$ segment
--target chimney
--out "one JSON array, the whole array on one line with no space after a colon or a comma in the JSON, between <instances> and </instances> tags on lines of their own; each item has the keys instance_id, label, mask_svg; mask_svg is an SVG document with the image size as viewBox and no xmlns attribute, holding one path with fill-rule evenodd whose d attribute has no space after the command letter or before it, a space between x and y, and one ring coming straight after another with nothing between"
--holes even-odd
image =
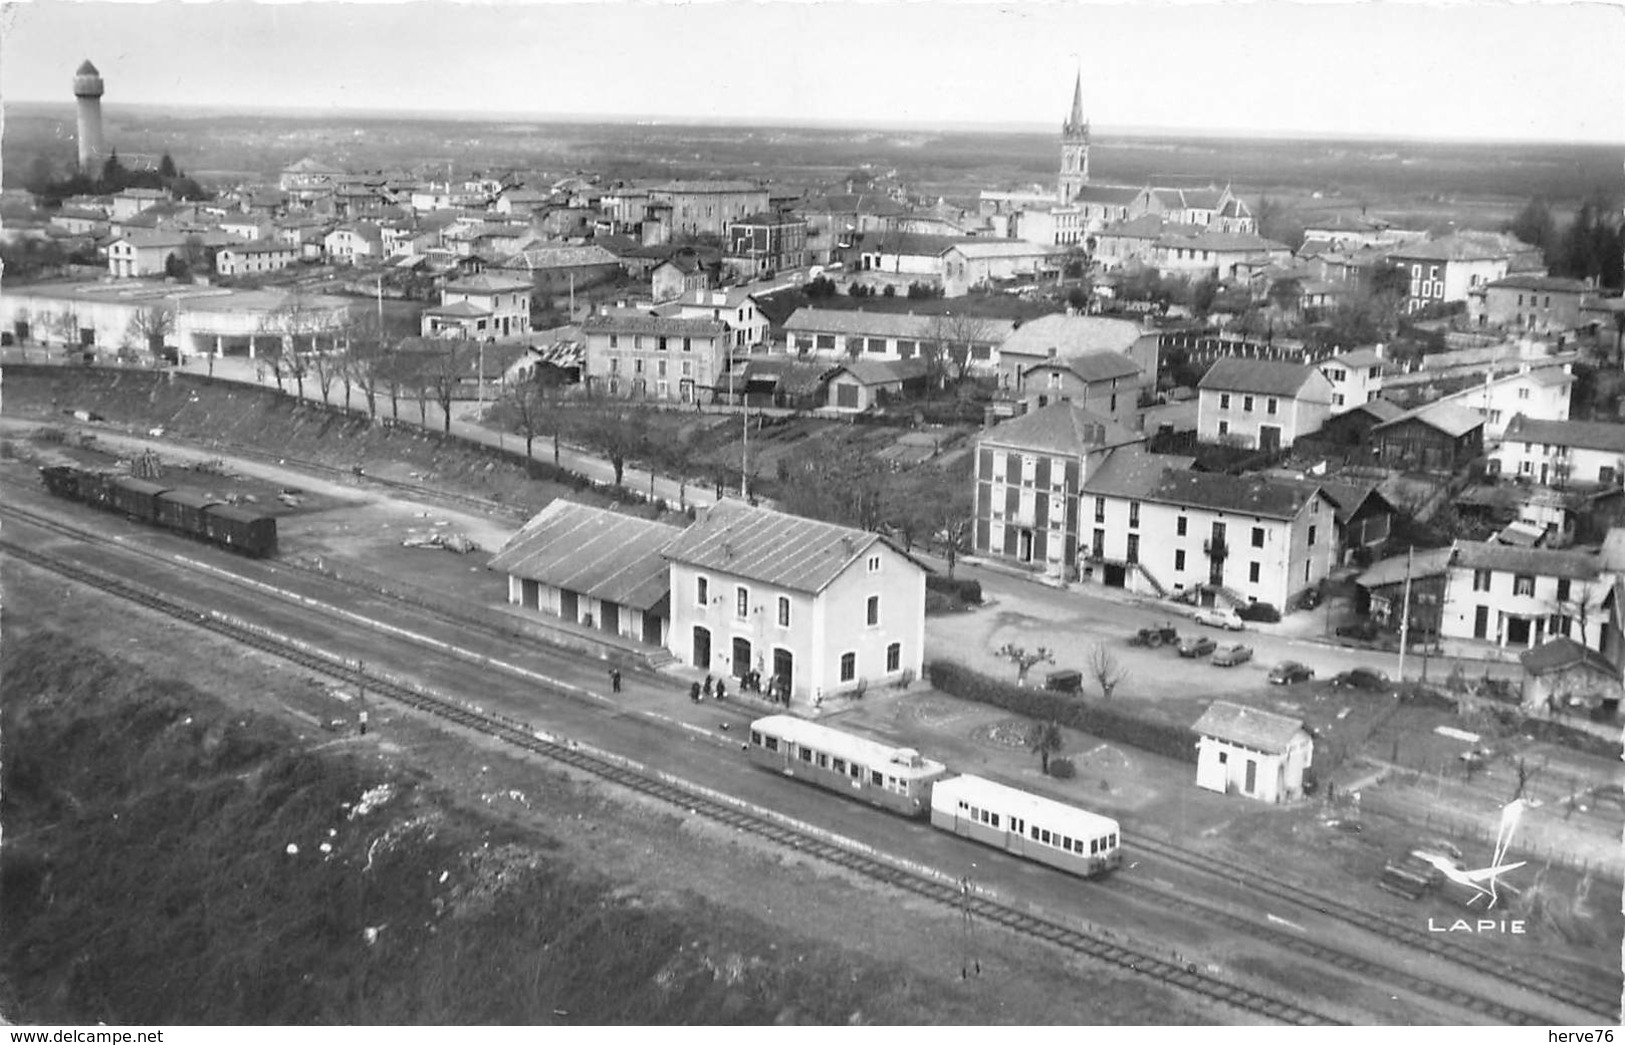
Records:
<instances>
[{"instance_id":1,"label":"chimney","mask_svg":"<svg viewBox=\"0 0 1625 1045\"><path fill-rule=\"evenodd\" d=\"M850 536L843 536L842 540L842 544L844 555L849 558L855 554L855 544Z\"/></svg>"},{"instance_id":2,"label":"chimney","mask_svg":"<svg viewBox=\"0 0 1625 1045\"><path fill-rule=\"evenodd\" d=\"M732 543L724 542L721 547L725 558L728 559L733 559L733 550L731 544Z\"/></svg>"},{"instance_id":3,"label":"chimney","mask_svg":"<svg viewBox=\"0 0 1625 1045\"><path fill-rule=\"evenodd\" d=\"M1049 359L1056 359L1058 355L1058 348L1053 346L1046 351Z\"/></svg>"}]
</instances>

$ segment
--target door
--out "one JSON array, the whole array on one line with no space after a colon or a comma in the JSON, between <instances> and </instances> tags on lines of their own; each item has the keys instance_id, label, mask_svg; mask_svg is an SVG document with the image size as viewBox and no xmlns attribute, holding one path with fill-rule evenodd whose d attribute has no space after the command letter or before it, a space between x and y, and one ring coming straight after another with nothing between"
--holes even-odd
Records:
<instances>
[{"instance_id":1,"label":"door","mask_svg":"<svg viewBox=\"0 0 1625 1045\"><path fill-rule=\"evenodd\" d=\"M1031 562L1033 558L1034 542L1034 536L1032 530L1024 529L1020 531L1018 542L1018 559L1023 562Z\"/></svg>"},{"instance_id":2,"label":"door","mask_svg":"<svg viewBox=\"0 0 1625 1045\"><path fill-rule=\"evenodd\" d=\"M1246 763L1245 772L1244 785L1243 789L1244 793L1250 795L1254 793L1256 788L1257 768L1257 762L1253 759L1248 759Z\"/></svg>"},{"instance_id":3,"label":"door","mask_svg":"<svg viewBox=\"0 0 1625 1045\"><path fill-rule=\"evenodd\" d=\"M709 669L711 662L711 636L709 630L701 626L695 626L693 630L692 657L693 666L704 669Z\"/></svg>"},{"instance_id":4,"label":"door","mask_svg":"<svg viewBox=\"0 0 1625 1045\"><path fill-rule=\"evenodd\" d=\"M579 621L579 595L574 591L560 589L560 615L563 619L574 622Z\"/></svg>"},{"instance_id":5,"label":"door","mask_svg":"<svg viewBox=\"0 0 1625 1045\"><path fill-rule=\"evenodd\" d=\"M843 383L836 386L836 404L839 408L859 410L859 387L854 384Z\"/></svg>"},{"instance_id":6,"label":"door","mask_svg":"<svg viewBox=\"0 0 1625 1045\"><path fill-rule=\"evenodd\" d=\"M612 634L619 634L620 612L619 604L605 601L601 603L599 624L602 630Z\"/></svg>"},{"instance_id":7,"label":"door","mask_svg":"<svg viewBox=\"0 0 1625 1045\"><path fill-rule=\"evenodd\" d=\"M793 672L793 655L791 651L780 648L775 648L773 655L772 675L778 679L786 692L793 692L794 687Z\"/></svg>"},{"instance_id":8,"label":"door","mask_svg":"<svg viewBox=\"0 0 1625 1045\"><path fill-rule=\"evenodd\" d=\"M1473 638L1478 639L1487 639L1489 608L1483 605L1476 607L1473 632Z\"/></svg>"},{"instance_id":9,"label":"door","mask_svg":"<svg viewBox=\"0 0 1625 1045\"><path fill-rule=\"evenodd\" d=\"M1279 450L1281 445L1281 428L1277 426L1266 426L1260 426L1259 433L1259 443L1261 451L1270 452Z\"/></svg>"},{"instance_id":10,"label":"door","mask_svg":"<svg viewBox=\"0 0 1625 1045\"><path fill-rule=\"evenodd\" d=\"M645 611L643 615L642 632L643 643L656 646L661 645L661 617L650 611Z\"/></svg>"},{"instance_id":11,"label":"door","mask_svg":"<svg viewBox=\"0 0 1625 1045\"><path fill-rule=\"evenodd\" d=\"M539 597L540 586L538 582L530 579L521 579L521 605L525 607L540 608Z\"/></svg>"},{"instance_id":12,"label":"door","mask_svg":"<svg viewBox=\"0 0 1625 1045\"><path fill-rule=\"evenodd\" d=\"M735 637L732 643L732 656L731 675L736 678L742 678L748 674L751 668L751 644L748 639Z\"/></svg>"}]
</instances>

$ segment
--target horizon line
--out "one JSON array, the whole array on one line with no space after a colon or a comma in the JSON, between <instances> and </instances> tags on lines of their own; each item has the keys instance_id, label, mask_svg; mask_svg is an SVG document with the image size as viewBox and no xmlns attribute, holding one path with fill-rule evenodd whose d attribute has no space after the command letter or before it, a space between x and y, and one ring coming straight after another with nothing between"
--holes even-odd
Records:
<instances>
[{"instance_id":1,"label":"horizon line","mask_svg":"<svg viewBox=\"0 0 1625 1045\"><path fill-rule=\"evenodd\" d=\"M506 110L382 108L378 107L260 106L238 103L123 102L122 108L200 113L245 113L271 116L384 119L431 119L455 122L550 123L594 123L642 126L706 127L710 126L837 130L841 129L921 133L971 132L1019 135L1052 135L1060 133L1046 121L920 121L910 124L883 118L773 117L712 115L703 118L672 114L530 113ZM1178 137L1209 139L1311 140L1451 144L1567 145L1625 149L1625 140L1560 137L1499 137L1478 135L1250 128L1246 127L1197 128L1148 124L1102 124L1092 127L1094 133L1133 138ZM75 103L58 99L12 98L3 107L25 106L72 110Z\"/></svg>"}]
</instances>

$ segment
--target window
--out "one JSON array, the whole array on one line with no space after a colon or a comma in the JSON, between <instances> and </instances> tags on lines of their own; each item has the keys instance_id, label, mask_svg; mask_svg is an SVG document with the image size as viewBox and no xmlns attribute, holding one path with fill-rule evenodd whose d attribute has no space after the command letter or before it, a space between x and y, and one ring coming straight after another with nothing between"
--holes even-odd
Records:
<instances>
[{"instance_id":1,"label":"window","mask_svg":"<svg viewBox=\"0 0 1625 1045\"><path fill-rule=\"evenodd\" d=\"M901 645L897 641L888 645L886 653L886 671L893 672L900 670L901 658Z\"/></svg>"},{"instance_id":2,"label":"window","mask_svg":"<svg viewBox=\"0 0 1625 1045\"><path fill-rule=\"evenodd\" d=\"M1259 582L1261 571L1261 564L1257 562L1251 562L1249 565L1249 582L1255 584Z\"/></svg>"},{"instance_id":3,"label":"window","mask_svg":"<svg viewBox=\"0 0 1625 1045\"><path fill-rule=\"evenodd\" d=\"M1526 400L1529 398L1529 389L1526 387L1521 387L1517 390L1519 399Z\"/></svg>"},{"instance_id":4,"label":"window","mask_svg":"<svg viewBox=\"0 0 1625 1045\"><path fill-rule=\"evenodd\" d=\"M1332 399L1332 406L1340 406L1344 405L1344 396L1340 393L1334 393Z\"/></svg>"},{"instance_id":5,"label":"window","mask_svg":"<svg viewBox=\"0 0 1625 1045\"><path fill-rule=\"evenodd\" d=\"M880 599L877 595L868 597L866 605L866 622L868 626L875 626L879 625Z\"/></svg>"},{"instance_id":6,"label":"window","mask_svg":"<svg viewBox=\"0 0 1625 1045\"><path fill-rule=\"evenodd\" d=\"M708 591L708 578L699 576L696 580L696 590L697 604L704 606L708 604L709 600Z\"/></svg>"},{"instance_id":7,"label":"window","mask_svg":"<svg viewBox=\"0 0 1625 1045\"><path fill-rule=\"evenodd\" d=\"M1130 528L1138 527L1139 523L1140 507L1140 502L1130 502L1129 507L1129 519L1128 524Z\"/></svg>"},{"instance_id":8,"label":"window","mask_svg":"<svg viewBox=\"0 0 1625 1045\"><path fill-rule=\"evenodd\" d=\"M871 770L870 775L870 783L874 786L883 786L884 782L884 775L881 771L875 770Z\"/></svg>"},{"instance_id":9,"label":"window","mask_svg":"<svg viewBox=\"0 0 1625 1045\"><path fill-rule=\"evenodd\" d=\"M741 586L736 589L736 616L740 619L746 619L748 615L749 592L746 587Z\"/></svg>"},{"instance_id":10,"label":"window","mask_svg":"<svg viewBox=\"0 0 1625 1045\"><path fill-rule=\"evenodd\" d=\"M1535 578L1531 575L1515 575L1514 586L1514 594L1522 596L1531 596L1534 594L1535 582Z\"/></svg>"},{"instance_id":11,"label":"window","mask_svg":"<svg viewBox=\"0 0 1625 1045\"><path fill-rule=\"evenodd\" d=\"M1228 422L1224 420L1219 420L1217 429L1218 433L1221 437L1228 435L1229 430L1229 426Z\"/></svg>"},{"instance_id":12,"label":"window","mask_svg":"<svg viewBox=\"0 0 1625 1045\"><path fill-rule=\"evenodd\" d=\"M791 600L785 596L779 596L777 600L777 622L779 627L789 627L791 614Z\"/></svg>"},{"instance_id":13,"label":"window","mask_svg":"<svg viewBox=\"0 0 1625 1045\"><path fill-rule=\"evenodd\" d=\"M1227 392L1220 395L1220 409L1230 409L1230 396Z\"/></svg>"},{"instance_id":14,"label":"window","mask_svg":"<svg viewBox=\"0 0 1625 1045\"><path fill-rule=\"evenodd\" d=\"M820 769L829 769L829 756L823 753L819 753L817 756L817 764Z\"/></svg>"},{"instance_id":15,"label":"window","mask_svg":"<svg viewBox=\"0 0 1625 1045\"><path fill-rule=\"evenodd\" d=\"M867 573L879 573L881 569L881 556L875 555L869 557L867 564Z\"/></svg>"},{"instance_id":16,"label":"window","mask_svg":"<svg viewBox=\"0 0 1625 1045\"><path fill-rule=\"evenodd\" d=\"M1316 543L1317 531L1317 525L1309 525L1307 533L1307 547L1314 547Z\"/></svg>"},{"instance_id":17,"label":"window","mask_svg":"<svg viewBox=\"0 0 1625 1045\"><path fill-rule=\"evenodd\" d=\"M1176 521L1176 536L1186 536L1188 519L1184 516L1179 516Z\"/></svg>"},{"instance_id":18,"label":"window","mask_svg":"<svg viewBox=\"0 0 1625 1045\"><path fill-rule=\"evenodd\" d=\"M1484 569L1475 569L1473 576L1473 591L1491 591L1491 571Z\"/></svg>"},{"instance_id":19,"label":"window","mask_svg":"<svg viewBox=\"0 0 1625 1045\"><path fill-rule=\"evenodd\" d=\"M1185 551L1181 549L1175 551L1174 558L1174 568L1176 572L1185 570Z\"/></svg>"},{"instance_id":20,"label":"window","mask_svg":"<svg viewBox=\"0 0 1625 1045\"><path fill-rule=\"evenodd\" d=\"M1244 397L1243 402L1243 411L1247 413L1252 413L1254 406L1254 397L1250 395Z\"/></svg>"},{"instance_id":21,"label":"window","mask_svg":"<svg viewBox=\"0 0 1625 1045\"><path fill-rule=\"evenodd\" d=\"M813 752L804 745L798 748L800 759L804 762L811 763L813 760Z\"/></svg>"},{"instance_id":22,"label":"window","mask_svg":"<svg viewBox=\"0 0 1625 1045\"><path fill-rule=\"evenodd\" d=\"M1276 415L1278 411L1278 401L1276 398L1272 397L1267 399L1267 413L1270 415Z\"/></svg>"},{"instance_id":23,"label":"window","mask_svg":"<svg viewBox=\"0 0 1625 1045\"><path fill-rule=\"evenodd\" d=\"M1100 523L1105 522L1105 508L1106 502L1104 497L1095 497L1095 522Z\"/></svg>"},{"instance_id":24,"label":"window","mask_svg":"<svg viewBox=\"0 0 1625 1045\"><path fill-rule=\"evenodd\" d=\"M844 774L847 770L847 764L845 760L840 758L833 758L831 767L834 772Z\"/></svg>"},{"instance_id":25,"label":"window","mask_svg":"<svg viewBox=\"0 0 1625 1045\"><path fill-rule=\"evenodd\" d=\"M1105 530L1097 528L1093 530L1091 547L1092 555L1097 559L1103 557L1104 553Z\"/></svg>"},{"instance_id":26,"label":"window","mask_svg":"<svg viewBox=\"0 0 1625 1045\"><path fill-rule=\"evenodd\" d=\"M1567 578L1560 578L1557 582L1557 592L1556 596L1559 601L1566 601L1570 598L1571 586L1571 581Z\"/></svg>"},{"instance_id":27,"label":"window","mask_svg":"<svg viewBox=\"0 0 1625 1045\"><path fill-rule=\"evenodd\" d=\"M1131 564L1139 562L1139 534L1129 534L1127 538L1126 561Z\"/></svg>"},{"instance_id":28,"label":"window","mask_svg":"<svg viewBox=\"0 0 1625 1045\"><path fill-rule=\"evenodd\" d=\"M855 653L852 652L842 653L840 660L840 681L845 682L852 681L855 677Z\"/></svg>"}]
</instances>

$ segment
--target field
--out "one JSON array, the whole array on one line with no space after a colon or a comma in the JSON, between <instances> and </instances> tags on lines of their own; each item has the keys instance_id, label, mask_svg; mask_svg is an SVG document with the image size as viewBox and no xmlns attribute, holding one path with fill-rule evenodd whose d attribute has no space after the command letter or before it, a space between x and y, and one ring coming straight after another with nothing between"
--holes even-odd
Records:
<instances>
[{"instance_id":1,"label":"field","mask_svg":"<svg viewBox=\"0 0 1625 1045\"><path fill-rule=\"evenodd\" d=\"M305 155L354 169L407 168L442 177L448 172L520 170L554 178L585 170L620 179L766 177L789 192L809 187L843 191L846 179L893 172L916 195L971 201L981 188L1053 186L1057 160L1056 133L610 123L429 118L177 110L110 104L105 113L107 138L128 153L171 153L184 171L217 185L270 177ZM1102 183L1190 186L1228 183L1250 201L1267 194L1310 209L1341 201L1424 224L1461 223L1491 228L1535 194L1566 211L1592 190L1618 187L1618 147L1580 145L1128 135L1097 132L1091 152L1092 178ZM4 173L7 185L25 180L37 155L62 168L71 160L74 111L70 104L30 103L6 107Z\"/></svg>"}]
</instances>

